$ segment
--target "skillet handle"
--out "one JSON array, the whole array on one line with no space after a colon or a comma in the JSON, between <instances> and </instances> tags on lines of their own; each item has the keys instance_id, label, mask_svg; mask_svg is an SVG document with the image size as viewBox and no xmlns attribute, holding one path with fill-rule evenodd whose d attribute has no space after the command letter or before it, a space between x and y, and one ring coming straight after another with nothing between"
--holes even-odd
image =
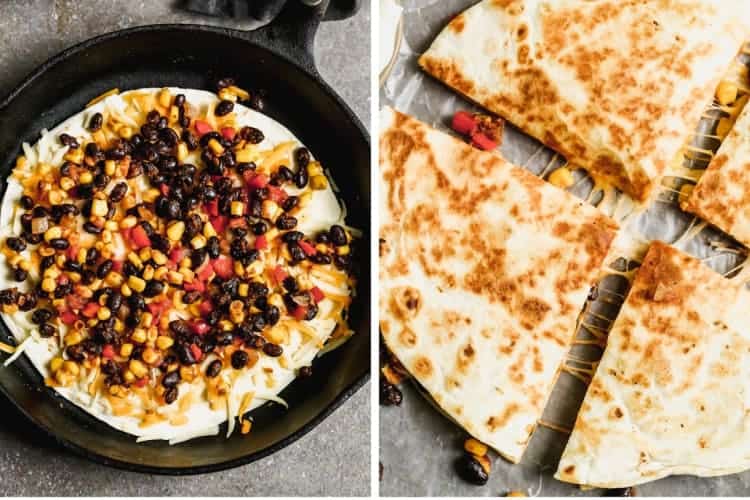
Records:
<instances>
[{"instance_id":1,"label":"skillet handle","mask_svg":"<svg viewBox=\"0 0 750 500\"><path fill-rule=\"evenodd\" d=\"M318 74L313 55L315 38L320 22L327 20L339 20L348 18L356 14L361 6L361 0L287 0L279 14L267 25L253 31L239 31L239 35L266 47L295 61L306 70L314 74Z\"/></svg>"}]
</instances>

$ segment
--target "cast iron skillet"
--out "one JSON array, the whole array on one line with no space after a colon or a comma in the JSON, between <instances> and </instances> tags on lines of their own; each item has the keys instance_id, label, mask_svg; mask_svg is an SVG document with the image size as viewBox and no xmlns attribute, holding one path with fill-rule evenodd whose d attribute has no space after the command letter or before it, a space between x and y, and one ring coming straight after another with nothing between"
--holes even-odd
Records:
<instances>
[{"instance_id":1,"label":"cast iron skillet","mask_svg":"<svg viewBox=\"0 0 750 500\"><path fill-rule=\"evenodd\" d=\"M272 404L255 411L252 434L244 436L200 438L171 448L162 442L136 444L133 437L110 428L44 387L42 379L24 355L9 368L0 368L0 389L29 418L62 445L100 463L137 471L165 474L193 474L221 470L252 462L288 445L312 429L364 384L369 375L370 317L369 298L370 198L369 141L366 131L352 112L321 78L315 69L312 53L314 35L329 1L325 0L314 9L292 1L269 27L253 32L193 25L160 25L139 27L97 37L65 51L38 68L0 103L0 175L2 191L22 141L35 142L42 128L49 128L81 110L90 99L111 88L129 89L143 87L175 86L211 89L211 83L222 76L234 76L243 87L267 89L265 112L289 128L330 169L349 211L348 224L365 230L358 259L362 270L350 320L356 334L345 346L315 361L312 377L296 381L280 395L290 403L289 411ZM0 322L0 339L9 342L10 335L4 323Z\"/></svg>"}]
</instances>

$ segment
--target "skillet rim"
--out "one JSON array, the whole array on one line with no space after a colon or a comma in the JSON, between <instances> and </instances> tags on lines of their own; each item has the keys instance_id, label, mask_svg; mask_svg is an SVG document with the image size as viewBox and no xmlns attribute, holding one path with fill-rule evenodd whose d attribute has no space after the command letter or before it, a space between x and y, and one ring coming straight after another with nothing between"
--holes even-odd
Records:
<instances>
[{"instance_id":1,"label":"skillet rim","mask_svg":"<svg viewBox=\"0 0 750 500\"><path fill-rule=\"evenodd\" d=\"M9 92L0 100L0 114L20 94L38 80L51 68L94 46L129 35L165 31L175 31L209 33L220 35L256 46L306 74L314 80L320 90L330 98L341 108L348 119L348 125L354 127L366 148L371 149L370 134L353 111L322 77L313 66L308 68L276 49L271 40L266 44L254 37L253 33L230 28L187 23L167 23L142 25L102 34L80 42L56 54L30 72ZM0 391L20 413L57 444L95 463L128 471L160 475L183 476L196 475L222 471L246 465L266 457L290 445L313 430L370 380L371 370L366 370L317 413L312 419L287 436L267 447L245 456L208 465L183 467L158 467L138 464L110 458L61 437L34 417L16 401L1 382ZM370 299L364 306L372 315ZM371 324L366 331L372 343ZM372 210L371 198L368 204L368 215ZM366 262L364 267L369 271L370 263ZM370 366L369 356L366 363Z\"/></svg>"}]
</instances>

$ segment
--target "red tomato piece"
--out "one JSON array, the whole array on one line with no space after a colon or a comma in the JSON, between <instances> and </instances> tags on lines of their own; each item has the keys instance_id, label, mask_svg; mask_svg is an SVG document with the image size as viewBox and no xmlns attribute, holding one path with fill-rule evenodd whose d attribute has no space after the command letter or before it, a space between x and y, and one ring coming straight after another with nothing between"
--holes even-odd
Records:
<instances>
[{"instance_id":1,"label":"red tomato piece","mask_svg":"<svg viewBox=\"0 0 750 500\"><path fill-rule=\"evenodd\" d=\"M218 234L222 234L225 230L227 226L229 218L226 216L218 216L214 217L209 217L211 223L214 229Z\"/></svg>"},{"instance_id":2,"label":"red tomato piece","mask_svg":"<svg viewBox=\"0 0 750 500\"><path fill-rule=\"evenodd\" d=\"M324 292L318 287L316 286L311 289L311 293L312 297L315 301L317 303L321 302L325 297L325 296Z\"/></svg>"},{"instance_id":3,"label":"red tomato piece","mask_svg":"<svg viewBox=\"0 0 750 500\"><path fill-rule=\"evenodd\" d=\"M267 186L270 180L269 177L263 174L257 174L250 170L248 170L244 175L249 188L253 189L257 189L262 188Z\"/></svg>"},{"instance_id":4,"label":"red tomato piece","mask_svg":"<svg viewBox=\"0 0 750 500\"><path fill-rule=\"evenodd\" d=\"M175 247L170 251L169 258L170 261L178 265L187 254L187 250L182 247Z\"/></svg>"},{"instance_id":5,"label":"red tomato piece","mask_svg":"<svg viewBox=\"0 0 750 500\"><path fill-rule=\"evenodd\" d=\"M209 281L211 277L214 272L213 266L209 263L210 264L204 264L198 273L197 277L199 281L205 282Z\"/></svg>"},{"instance_id":6,"label":"red tomato piece","mask_svg":"<svg viewBox=\"0 0 750 500\"><path fill-rule=\"evenodd\" d=\"M190 327L192 332L198 335L204 335L210 331L211 327L203 320L195 320L190 323Z\"/></svg>"},{"instance_id":7,"label":"red tomato piece","mask_svg":"<svg viewBox=\"0 0 750 500\"><path fill-rule=\"evenodd\" d=\"M230 141L234 139L236 132L234 128L230 127L223 127L221 130L221 134L225 139L230 140Z\"/></svg>"},{"instance_id":8,"label":"red tomato piece","mask_svg":"<svg viewBox=\"0 0 750 500\"><path fill-rule=\"evenodd\" d=\"M97 302L88 302L84 307L81 312L84 316L88 318L92 318L96 316L100 306Z\"/></svg>"},{"instance_id":9,"label":"red tomato piece","mask_svg":"<svg viewBox=\"0 0 750 500\"><path fill-rule=\"evenodd\" d=\"M192 353L196 361L196 362L200 362L203 358L204 353L202 351L196 344L191 344L190 347Z\"/></svg>"},{"instance_id":10,"label":"red tomato piece","mask_svg":"<svg viewBox=\"0 0 750 500\"><path fill-rule=\"evenodd\" d=\"M213 129L210 124L205 121L201 120L194 120L194 126L195 130L199 136L202 136L209 132L211 132Z\"/></svg>"},{"instance_id":11,"label":"red tomato piece","mask_svg":"<svg viewBox=\"0 0 750 500\"><path fill-rule=\"evenodd\" d=\"M197 279L193 281L185 283L183 285L184 290L189 292L192 291L205 292L205 283Z\"/></svg>"},{"instance_id":12,"label":"red tomato piece","mask_svg":"<svg viewBox=\"0 0 750 500\"><path fill-rule=\"evenodd\" d=\"M303 240L298 240L298 244L303 251L304 251L307 256L311 256L316 254L317 252L314 246L311 244Z\"/></svg>"},{"instance_id":13,"label":"red tomato piece","mask_svg":"<svg viewBox=\"0 0 750 500\"><path fill-rule=\"evenodd\" d=\"M308 309L306 306L298 305L294 310L292 315L295 319L299 320L303 320L307 313Z\"/></svg>"},{"instance_id":14,"label":"red tomato piece","mask_svg":"<svg viewBox=\"0 0 750 500\"><path fill-rule=\"evenodd\" d=\"M471 144L475 147L482 150L489 151L493 150L498 147L498 143L494 141L481 132L476 132L471 135Z\"/></svg>"},{"instance_id":15,"label":"red tomato piece","mask_svg":"<svg viewBox=\"0 0 750 500\"><path fill-rule=\"evenodd\" d=\"M67 309L59 313L60 318L63 324L67 325L71 325L75 323L78 317L75 313Z\"/></svg>"},{"instance_id":16,"label":"red tomato piece","mask_svg":"<svg viewBox=\"0 0 750 500\"><path fill-rule=\"evenodd\" d=\"M149 380L148 377L144 377L140 379L139 379L135 382L135 386L139 388L142 388L146 386Z\"/></svg>"},{"instance_id":17,"label":"red tomato piece","mask_svg":"<svg viewBox=\"0 0 750 500\"><path fill-rule=\"evenodd\" d=\"M218 200L214 199L204 204L205 209L209 216L213 216L214 217L219 216Z\"/></svg>"},{"instance_id":18,"label":"red tomato piece","mask_svg":"<svg viewBox=\"0 0 750 500\"><path fill-rule=\"evenodd\" d=\"M214 307L212 302L210 301L212 300L205 299L199 306L199 311L201 315L202 316L206 316L213 311Z\"/></svg>"},{"instance_id":19,"label":"red tomato piece","mask_svg":"<svg viewBox=\"0 0 750 500\"><path fill-rule=\"evenodd\" d=\"M471 136L476 130L478 126L477 121L471 113L464 111L457 111L453 117L451 125L454 131L467 136Z\"/></svg>"},{"instance_id":20,"label":"red tomato piece","mask_svg":"<svg viewBox=\"0 0 750 500\"><path fill-rule=\"evenodd\" d=\"M168 195L170 191L170 187L165 183L164 183L159 186L159 189L162 195L167 196L169 196Z\"/></svg>"},{"instance_id":21,"label":"red tomato piece","mask_svg":"<svg viewBox=\"0 0 750 500\"><path fill-rule=\"evenodd\" d=\"M273 270L272 272L272 276L274 280L277 284L281 284L283 281L288 275L288 274L281 266L277 265Z\"/></svg>"},{"instance_id":22,"label":"red tomato piece","mask_svg":"<svg viewBox=\"0 0 750 500\"><path fill-rule=\"evenodd\" d=\"M278 204L282 204L288 197L288 195L282 188L275 186L270 185L267 186L269 195L268 198Z\"/></svg>"}]
</instances>

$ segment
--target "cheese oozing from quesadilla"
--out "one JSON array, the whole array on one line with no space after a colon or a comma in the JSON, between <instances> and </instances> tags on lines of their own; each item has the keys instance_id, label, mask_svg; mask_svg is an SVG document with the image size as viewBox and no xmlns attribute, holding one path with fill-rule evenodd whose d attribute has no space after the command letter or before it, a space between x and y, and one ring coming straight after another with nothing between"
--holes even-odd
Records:
<instances>
[{"instance_id":1,"label":"cheese oozing from quesadilla","mask_svg":"<svg viewBox=\"0 0 750 500\"><path fill-rule=\"evenodd\" d=\"M495 112L566 157L571 162L587 169L594 177L610 182L639 201L646 201L668 165L680 151L700 121L701 114L748 33L749 5L741 0L484 0L454 18L419 61L426 71L475 102Z\"/></svg>"},{"instance_id":2,"label":"cheese oozing from quesadilla","mask_svg":"<svg viewBox=\"0 0 750 500\"><path fill-rule=\"evenodd\" d=\"M381 196L380 257L380 330L388 347L449 416L473 436L491 446L510 461L519 462L544 407L575 332L576 321L618 227L598 210L493 153L480 151L395 110L384 109L381 122L380 151Z\"/></svg>"},{"instance_id":3,"label":"cheese oozing from quesadilla","mask_svg":"<svg viewBox=\"0 0 750 500\"><path fill-rule=\"evenodd\" d=\"M652 243L609 335L606 349L589 388L555 477L561 481L606 488L630 486L677 474L714 476L738 472L750 468L750 331L747 326L748 292L742 285L726 279L697 260L661 242Z\"/></svg>"},{"instance_id":4,"label":"cheese oozing from quesadilla","mask_svg":"<svg viewBox=\"0 0 750 500\"><path fill-rule=\"evenodd\" d=\"M690 195L681 205L683 209L704 219L733 237L741 243L750 247L750 201L747 196L750 191L750 107L745 106L734 127L729 133L720 147L716 155Z\"/></svg>"}]
</instances>

